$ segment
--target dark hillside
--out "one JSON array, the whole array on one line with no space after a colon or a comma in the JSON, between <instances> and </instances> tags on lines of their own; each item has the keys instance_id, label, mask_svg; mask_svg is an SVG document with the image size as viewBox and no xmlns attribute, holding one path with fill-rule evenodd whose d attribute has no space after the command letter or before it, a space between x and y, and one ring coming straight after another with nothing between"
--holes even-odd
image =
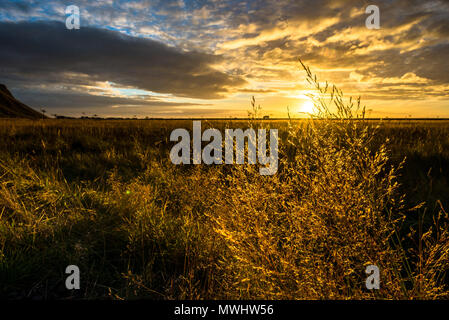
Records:
<instances>
[{"instance_id":1,"label":"dark hillside","mask_svg":"<svg viewBox=\"0 0 449 320\"><path fill-rule=\"evenodd\" d=\"M42 114L29 107L16 99L4 84L0 84L0 118L24 118L35 119L42 118Z\"/></svg>"}]
</instances>

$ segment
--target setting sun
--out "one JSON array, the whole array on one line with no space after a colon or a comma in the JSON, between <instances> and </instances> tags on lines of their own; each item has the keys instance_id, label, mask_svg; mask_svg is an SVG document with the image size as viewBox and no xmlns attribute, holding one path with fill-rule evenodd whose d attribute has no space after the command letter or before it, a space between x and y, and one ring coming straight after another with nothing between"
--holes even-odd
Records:
<instances>
[{"instance_id":1,"label":"setting sun","mask_svg":"<svg viewBox=\"0 0 449 320\"><path fill-rule=\"evenodd\" d=\"M449 299L449 23L449 0L414 1L270 0L0 0L0 303L12 301L10 310L17 315L16 301L48 304L54 301L77 304L85 300L128 305L135 311L136 301L142 301L142 310L159 319L206 318L288 318L289 314L332 304L330 308L352 307L351 300L370 308L375 301L407 301L407 309L420 300L437 300L429 310Z\"/></svg>"},{"instance_id":2,"label":"setting sun","mask_svg":"<svg viewBox=\"0 0 449 320\"><path fill-rule=\"evenodd\" d=\"M300 107L299 110L300 113L313 114L314 112L314 106L313 101L309 99L310 100L305 100Z\"/></svg>"}]
</instances>

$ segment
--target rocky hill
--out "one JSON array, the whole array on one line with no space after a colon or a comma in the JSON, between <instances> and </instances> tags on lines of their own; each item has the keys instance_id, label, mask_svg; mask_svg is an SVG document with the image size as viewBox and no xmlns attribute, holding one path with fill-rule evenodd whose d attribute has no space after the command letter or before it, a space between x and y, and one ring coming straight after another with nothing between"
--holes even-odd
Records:
<instances>
[{"instance_id":1,"label":"rocky hill","mask_svg":"<svg viewBox=\"0 0 449 320\"><path fill-rule=\"evenodd\" d=\"M0 118L25 118L34 119L43 118L42 114L33 109L26 105L16 99L4 84L0 84Z\"/></svg>"}]
</instances>

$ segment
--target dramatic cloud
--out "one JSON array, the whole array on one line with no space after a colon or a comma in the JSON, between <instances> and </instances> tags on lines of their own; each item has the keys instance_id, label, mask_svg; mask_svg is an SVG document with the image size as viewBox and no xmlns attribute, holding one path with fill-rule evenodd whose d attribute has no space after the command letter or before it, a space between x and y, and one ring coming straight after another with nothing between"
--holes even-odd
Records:
<instances>
[{"instance_id":1,"label":"dramatic cloud","mask_svg":"<svg viewBox=\"0 0 449 320\"><path fill-rule=\"evenodd\" d=\"M158 99L144 98L115 97L111 96L94 95L83 93L63 91L64 92L25 90L18 90L16 96L34 106L43 106L51 108L57 108L62 106L65 108L73 108L95 110L100 110L106 107L118 108L147 107L155 108L153 107L170 107L177 106L181 107L192 106L199 106L199 104L189 103L182 103L163 101Z\"/></svg>"},{"instance_id":2,"label":"dramatic cloud","mask_svg":"<svg viewBox=\"0 0 449 320\"><path fill-rule=\"evenodd\" d=\"M88 106L106 108L121 106L165 108L167 114L176 113L182 105L192 114L207 113L213 108L229 111L230 115L245 115L251 95L255 95L269 114L285 116L286 105L300 108L304 94L309 89L303 80L305 74L298 69L297 57L301 57L323 79L336 83L348 94L361 95L374 110L373 115L408 115L411 108L416 116L449 116L449 76L447 59L449 52L449 2L445 0L378 0L373 3L380 8L380 30L370 30L365 27L367 1L357 0L178 0L104 1L75 0L70 3L80 6L82 29L75 31L66 30L64 24L66 3L60 0L14 0L0 3L0 78L30 102L56 107L59 100L52 97L63 97L60 107L81 108ZM146 91L130 94L134 88ZM209 105L205 111L201 105Z\"/></svg>"},{"instance_id":3,"label":"dramatic cloud","mask_svg":"<svg viewBox=\"0 0 449 320\"><path fill-rule=\"evenodd\" d=\"M66 73L89 75L89 81L110 81L118 84L161 93L169 93L179 96L195 98L217 98L228 91L227 87L243 84L243 80L213 69L210 65L219 62L220 58L213 55L195 52L182 52L157 41L132 37L111 31L87 27L75 32L66 29L63 24L54 22L39 22L33 23L21 22L19 23L0 23L0 42L2 46L0 53L0 66L2 74L30 80L43 81L50 78L54 81L63 81Z\"/></svg>"}]
</instances>

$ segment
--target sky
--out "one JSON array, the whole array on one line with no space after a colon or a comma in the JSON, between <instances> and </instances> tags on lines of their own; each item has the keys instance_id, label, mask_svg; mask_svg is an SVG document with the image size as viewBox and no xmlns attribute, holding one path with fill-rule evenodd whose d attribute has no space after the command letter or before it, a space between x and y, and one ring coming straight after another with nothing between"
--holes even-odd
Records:
<instances>
[{"instance_id":1,"label":"sky","mask_svg":"<svg viewBox=\"0 0 449 320\"><path fill-rule=\"evenodd\" d=\"M298 57L317 74L319 80L334 83L348 96L361 97L370 117L449 117L449 1L382 0L253 0L144 0L140 1L84 0L72 1L0 0L0 79L19 100L37 109L44 108L49 115L117 117L245 117L250 109L251 96L262 107L262 114L272 117L301 116L310 109L307 95L313 92L298 61ZM70 4L80 8L80 29L67 29L65 9ZM377 5L380 13L380 29L368 29L365 22L370 15L364 11L370 5Z\"/></svg>"}]
</instances>

